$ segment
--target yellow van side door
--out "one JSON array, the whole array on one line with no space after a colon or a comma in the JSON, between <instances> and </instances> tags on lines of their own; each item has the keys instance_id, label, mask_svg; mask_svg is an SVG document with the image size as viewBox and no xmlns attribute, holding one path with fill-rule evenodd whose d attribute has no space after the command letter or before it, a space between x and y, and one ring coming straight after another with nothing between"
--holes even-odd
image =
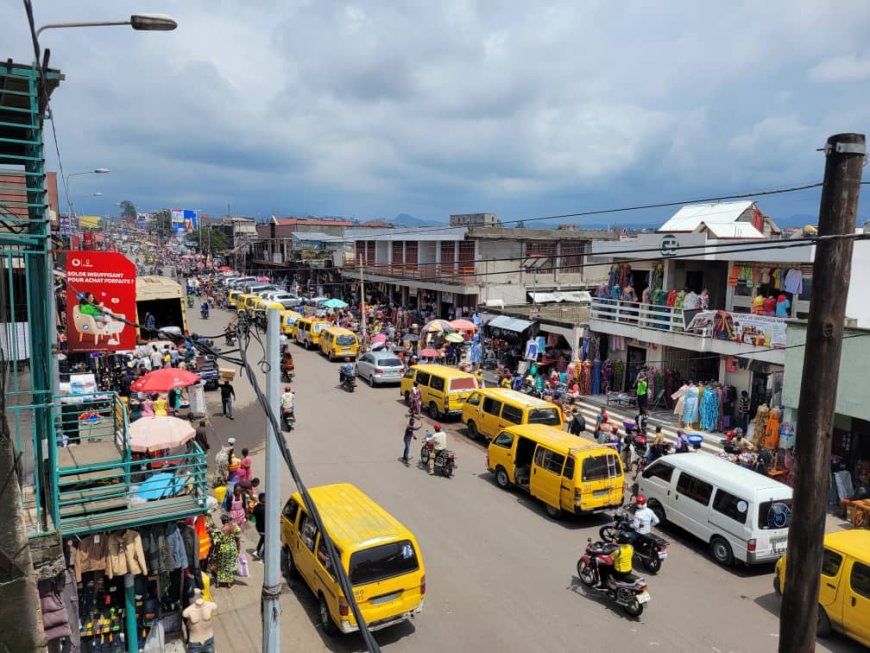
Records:
<instances>
[{"instance_id":1,"label":"yellow van side door","mask_svg":"<svg viewBox=\"0 0 870 653\"><path fill-rule=\"evenodd\" d=\"M560 505L563 510L575 512L575 483L574 478L576 461L573 457L569 455L566 460L563 470L562 477L560 484Z\"/></svg>"},{"instance_id":2,"label":"yellow van side door","mask_svg":"<svg viewBox=\"0 0 870 653\"><path fill-rule=\"evenodd\" d=\"M473 392L469 397L463 408L462 421L467 427L470 423L474 426L469 426L469 434L473 437L480 433L480 406L482 398L479 392Z\"/></svg>"},{"instance_id":3,"label":"yellow van side door","mask_svg":"<svg viewBox=\"0 0 870 653\"><path fill-rule=\"evenodd\" d=\"M488 468L495 472L502 467L507 473L511 483L516 483L514 452L515 436L507 432L503 432L493 438L488 448Z\"/></svg>"},{"instance_id":4,"label":"yellow van side door","mask_svg":"<svg viewBox=\"0 0 870 653\"><path fill-rule=\"evenodd\" d=\"M843 627L847 634L866 646L870 646L870 565L858 561L853 559L848 585L843 607Z\"/></svg>"},{"instance_id":5,"label":"yellow van side door","mask_svg":"<svg viewBox=\"0 0 870 653\"><path fill-rule=\"evenodd\" d=\"M530 484L531 495L538 498L547 505L558 510L561 504L560 498L562 473L565 462L565 456L549 449L539 444L536 449L532 465Z\"/></svg>"},{"instance_id":6,"label":"yellow van side door","mask_svg":"<svg viewBox=\"0 0 870 653\"><path fill-rule=\"evenodd\" d=\"M314 520L302 509L299 521L298 536L296 540L296 546L293 552L293 560L298 572L306 581L310 588L316 592L315 553L315 543L317 539L318 531Z\"/></svg>"},{"instance_id":7,"label":"yellow van side door","mask_svg":"<svg viewBox=\"0 0 870 653\"><path fill-rule=\"evenodd\" d=\"M500 426L499 421L503 403L491 397L484 397L482 402L480 418L481 418L480 431L484 436L490 438L500 431Z\"/></svg>"}]
</instances>

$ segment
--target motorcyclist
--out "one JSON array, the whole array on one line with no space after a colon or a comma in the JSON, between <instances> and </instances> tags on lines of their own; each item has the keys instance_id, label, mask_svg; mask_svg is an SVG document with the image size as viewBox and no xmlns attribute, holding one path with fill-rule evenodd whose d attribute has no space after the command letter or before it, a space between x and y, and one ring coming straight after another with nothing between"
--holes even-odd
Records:
<instances>
[{"instance_id":1,"label":"motorcyclist","mask_svg":"<svg viewBox=\"0 0 870 653\"><path fill-rule=\"evenodd\" d=\"M441 423L435 423L433 427L434 431L427 433L425 438L426 442L432 442L433 450L429 457L428 464L429 474L434 474L435 460L439 453L447 449L447 435L442 429Z\"/></svg>"},{"instance_id":2,"label":"motorcyclist","mask_svg":"<svg viewBox=\"0 0 870 653\"><path fill-rule=\"evenodd\" d=\"M343 385L346 379L352 379L355 375L355 369L354 365L351 361L350 357L345 357L343 363L340 368L340 385Z\"/></svg>"},{"instance_id":3,"label":"motorcyclist","mask_svg":"<svg viewBox=\"0 0 870 653\"><path fill-rule=\"evenodd\" d=\"M209 305L207 301L203 301L201 304L200 309L201 314L203 317L207 317L209 313Z\"/></svg>"},{"instance_id":4,"label":"motorcyclist","mask_svg":"<svg viewBox=\"0 0 870 653\"><path fill-rule=\"evenodd\" d=\"M288 412L295 416L295 396L290 385L285 386L284 391L281 396L281 406L282 414L286 414Z\"/></svg>"},{"instance_id":5,"label":"motorcyclist","mask_svg":"<svg viewBox=\"0 0 870 653\"><path fill-rule=\"evenodd\" d=\"M613 566L599 563L598 567L599 575L599 583L597 587L602 589L607 587L607 580L612 575L617 581L624 580L626 576L632 572L632 562L634 550L626 533L621 532L618 536L617 543L610 554L613 561Z\"/></svg>"},{"instance_id":6,"label":"motorcyclist","mask_svg":"<svg viewBox=\"0 0 870 653\"><path fill-rule=\"evenodd\" d=\"M643 495L638 495L635 500L636 508L634 512L631 524L632 532L626 534L633 545L638 535L647 535L651 533L652 527L658 525L660 521L654 511L648 507L645 496Z\"/></svg>"}]
</instances>

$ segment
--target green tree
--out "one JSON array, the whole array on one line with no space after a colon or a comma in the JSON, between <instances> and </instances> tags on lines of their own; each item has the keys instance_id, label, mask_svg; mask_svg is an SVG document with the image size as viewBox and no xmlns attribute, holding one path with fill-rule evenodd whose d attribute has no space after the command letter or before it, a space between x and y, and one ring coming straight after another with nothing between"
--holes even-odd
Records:
<instances>
[{"instance_id":1,"label":"green tree","mask_svg":"<svg viewBox=\"0 0 870 653\"><path fill-rule=\"evenodd\" d=\"M171 235L171 213L169 209L164 209L153 213L153 223L151 229L154 232L161 234L165 237Z\"/></svg>"},{"instance_id":2,"label":"green tree","mask_svg":"<svg viewBox=\"0 0 870 653\"><path fill-rule=\"evenodd\" d=\"M121 213L121 217L129 219L135 219L137 216L137 211L135 205L131 201L127 200L122 200L120 203Z\"/></svg>"},{"instance_id":3,"label":"green tree","mask_svg":"<svg viewBox=\"0 0 870 653\"><path fill-rule=\"evenodd\" d=\"M232 243L224 230L214 227L209 227L202 232L203 251L213 255L232 248Z\"/></svg>"}]
</instances>

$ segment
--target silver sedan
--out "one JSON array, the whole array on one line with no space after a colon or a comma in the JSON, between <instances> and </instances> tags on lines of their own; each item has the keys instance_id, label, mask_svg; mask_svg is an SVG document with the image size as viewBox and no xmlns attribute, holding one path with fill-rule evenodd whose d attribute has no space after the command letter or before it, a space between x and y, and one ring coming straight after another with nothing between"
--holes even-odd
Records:
<instances>
[{"instance_id":1,"label":"silver sedan","mask_svg":"<svg viewBox=\"0 0 870 653\"><path fill-rule=\"evenodd\" d=\"M357 360L357 375L366 380L373 386L386 383L400 383L404 370L402 363L395 354L389 351L372 351L364 354Z\"/></svg>"}]
</instances>

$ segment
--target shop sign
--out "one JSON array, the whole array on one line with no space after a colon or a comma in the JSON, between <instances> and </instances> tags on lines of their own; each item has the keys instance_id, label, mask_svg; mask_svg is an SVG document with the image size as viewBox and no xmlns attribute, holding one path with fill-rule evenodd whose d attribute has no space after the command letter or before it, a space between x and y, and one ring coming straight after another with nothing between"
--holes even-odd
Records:
<instances>
[{"instance_id":1,"label":"shop sign","mask_svg":"<svg viewBox=\"0 0 870 653\"><path fill-rule=\"evenodd\" d=\"M702 311L694 315L687 327L687 331L700 331L709 333L711 338L736 342L762 348L783 348L787 346L786 333L787 325L784 320L767 316L721 311Z\"/></svg>"},{"instance_id":2,"label":"shop sign","mask_svg":"<svg viewBox=\"0 0 870 653\"><path fill-rule=\"evenodd\" d=\"M130 325L137 321L136 300L136 266L122 254L115 252L72 251L67 254L67 338L69 351L106 351L133 350L136 345L136 328Z\"/></svg>"}]
</instances>

